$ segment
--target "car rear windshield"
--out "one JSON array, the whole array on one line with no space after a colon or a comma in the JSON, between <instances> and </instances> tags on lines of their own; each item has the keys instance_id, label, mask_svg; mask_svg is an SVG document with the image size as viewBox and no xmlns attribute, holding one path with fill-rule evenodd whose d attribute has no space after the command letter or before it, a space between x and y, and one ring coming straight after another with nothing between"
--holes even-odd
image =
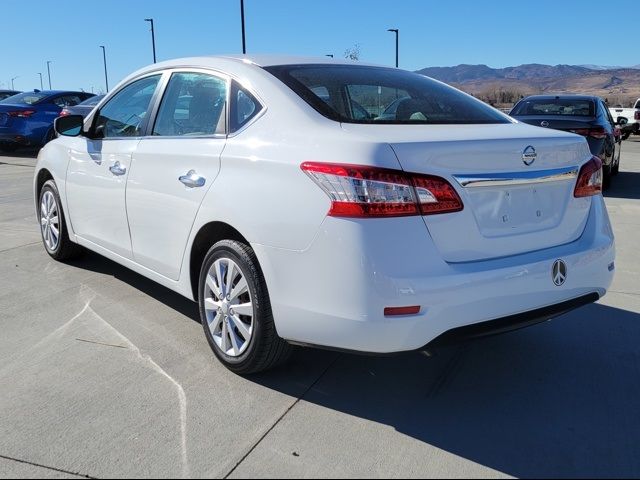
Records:
<instances>
[{"instance_id":1,"label":"car rear windshield","mask_svg":"<svg viewBox=\"0 0 640 480\"><path fill-rule=\"evenodd\" d=\"M311 106L327 118L344 123L373 124L493 124L510 123L509 119L491 107L451 87L418 74L392 68L344 65L312 65L299 65L272 66L264 68L283 82Z\"/></svg>"},{"instance_id":2,"label":"car rear windshield","mask_svg":"<svg viewBox=\"0 0 640 480\"><path fill-rule=\"evenodd\" d=\"M22 93L8 98L4 100L0 101L0 104L4 103L15 104L23 104L32 105L37 103L48 96L47 94L32 92L28 93Z\"/></svg>"},{"instance_id":3,"label":"car rear windshield","mask_svg":"<svg viewBox=\"0 0 640 480\"><path fill-rule=\"evenodd\" d=\"M595 117L595 104L592 100L584 99L574 99L558 98L556 99L525 99L518 103L511 113L514 116L542 116L549 115L572 116Z\"/></svg>"},{"instance_id":4,"label":"car rear windshield","mask_svg":"<svg viewBox=\"0 0 640 480\"><path fill-rule=\"evenodd\" d=\"M79 105L86 106L96 106L104 97L104 95L99 95L92 97L80 103Z\"/></svg>"}]
</instances>

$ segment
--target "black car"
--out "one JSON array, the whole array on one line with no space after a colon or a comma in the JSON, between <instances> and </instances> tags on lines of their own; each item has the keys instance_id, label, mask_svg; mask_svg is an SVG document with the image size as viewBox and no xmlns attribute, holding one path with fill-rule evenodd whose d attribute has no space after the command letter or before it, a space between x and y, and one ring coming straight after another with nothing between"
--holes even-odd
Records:
<instances>
[{"instance_id":1,"label":"black car","mask_svg":"<svg viewBox=\"0 0 640 480\"><path fill-rule=\"evenodd\" d=\"M86 118L93 110L98 104L106 95L97 95L90 98L77 105L65 107L60 114L60 116L75 115L80 115Z\"/></svg>"},{"instance_id":2,"label":"black car","mask_svg":"<svg viewBox=\"0 0 640 480\"><path fill-rule=\"evenodd\" d=\"M10 90L0 90L0 101L17 94L22 92Z\"/></svg>"},{"instance_id":3,"label":"black car","mask_svg":"<svg viewBox=\"0 0 640 480\"><path fill-rule=\"evenodd\" d=\"M603 100L597 96L575 95L538 95L525 98L519 101L510 112L511 117L527 124L571 132L584 136L587 140L592 154L599 157L603 161L604 183L605 188L609 185L611 177L617 174L619 169L622 138L617 127L621 124L613 119Z\"/></svg>"}]
</instances>

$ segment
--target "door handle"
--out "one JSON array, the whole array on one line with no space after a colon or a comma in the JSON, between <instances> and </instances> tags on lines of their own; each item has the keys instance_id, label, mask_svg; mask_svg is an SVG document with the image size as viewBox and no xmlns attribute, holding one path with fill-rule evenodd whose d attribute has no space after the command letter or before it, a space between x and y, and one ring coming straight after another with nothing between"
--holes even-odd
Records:
<instances>
[{"instance_id":1,"label":"door handle","mask_svg":"<svg viewBox=\"0 0 640 480\"><path fill-rule=\"evenodd\" d=\"M114 165L112 165L109 169L112 174L117 176L121 176L125 174L126 172L126 167L122 165L119 161L116 161Z\"/></svg>"},{"instance_id":2,"label":"door handle","mask_svg":"<svg viewBox=\"0 0 640 480\"><path fill-rule=\"evenodd\" d=\"M179 181L189 188L203 187L206 182L205 178L197 174L195 170L191 170L184 175L179 177Z\"/></svg>"}]
</instances>

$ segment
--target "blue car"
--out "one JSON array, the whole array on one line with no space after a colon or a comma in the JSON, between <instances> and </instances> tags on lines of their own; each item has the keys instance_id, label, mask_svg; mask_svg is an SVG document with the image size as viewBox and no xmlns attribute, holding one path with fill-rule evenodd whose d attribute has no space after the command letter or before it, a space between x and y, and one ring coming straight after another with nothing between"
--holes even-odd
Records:
<instances>
[{"instance_id":1,"label":"blue car","mask_svg":"<svg viewBox=\"0 0 640 480\"><path fill-rule=\"evenodd\" d=\"M54 121L60 114L63 108L76 105L95 95L90 93L61 91L36 91L22 93L0 101L0 149L9 152L19 147L41 147L55 137L53 126Z\"/></svg>"}]
</instances>

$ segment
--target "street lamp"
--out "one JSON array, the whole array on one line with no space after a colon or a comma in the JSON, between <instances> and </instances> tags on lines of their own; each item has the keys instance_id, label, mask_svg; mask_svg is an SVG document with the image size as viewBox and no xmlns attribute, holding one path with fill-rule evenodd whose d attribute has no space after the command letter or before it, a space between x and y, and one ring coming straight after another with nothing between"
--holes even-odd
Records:
<instances>
[{"instance_id":1,"label":"street lamp","mask_svg":"<svg viewBox=\"0 0 640 480\"><path fill-rule=\"evenodd\" d=\"M395 65L397 69L399 65L399 30L397 29L389 29L386 31L390 32L394 32L396 37L396 58Z\"/></svg>"},{"instance_id":2,"label":"street lamp","mask_svg":"<svg viewBox=\"0 0 640 480\"><path fill-rule=\"evenodd\" d=\"M157 63L156 55L155 36L154 23L154 19L150 18L144 20L147 22L150 22L151 26L152 41L153 51L153 55L154 63Z\"/></svg>"},{"instance_id":3,"label":"street lamp","mask_svg":"<svg viewBox=\"0 0 640 480\"><path fill-rule=\"evenodd\" d=\"M48 80L49 86L49 90L52 90L51 78L50 65L53 62L51 61L47 61Z\"/></svg>"},{"instance_id":4,"label":"street lamp","mask_svg":"<svg viewBox=\"0 0 640 480\"><path fill-rule=\"evenodd\" d=\"M241 15L242 37L242 44L243 54L246 54L246 48L245 27L245 21L244 4L244 0L240 0L241 11Z\"/></svg>"},{"instance_id":5,"label":"street lamp","mask_svg":"<svg viewBox=\"0 0 640 480\"><path fill-rule=\"evenodd\" d=\"M328 54L325 56L332 58L334 58L334 55L332 54Z\"/></svg>"},{"instance_id":6,"label":"street lamp","mask_svg":"<svg viewBox=\"0 0 640 480\"><path fill-rule=\"evenodd\" d=\"M38 73L39 77L40 75L40 80L41 90L44 90L43 83L43 78L42 73Z\"/></svg>"},{"instance_id":7,"label":"street lamp","mask_svg":"<svg viewBox=\"0 0 640 480\"><path fill-rule=\"evenodd\" d=\"M11 78L11 86L12 90L15 90L14 84L14 80L20 77L18 76Z\"/></svg>"},{"instance_id":8,"label":"street lamp","mask_svg":"<svg viewBox=\"0 0 640 480\"><path fill-rule=\"evenodd\" d=\"M104 70L105 74L105 79L106 89L105 93L108 93L109 89L108 78L107 67L106 54L106 50L105 46L100 46L100 47L103 51Z\"/></svg>"}]
</instances>

